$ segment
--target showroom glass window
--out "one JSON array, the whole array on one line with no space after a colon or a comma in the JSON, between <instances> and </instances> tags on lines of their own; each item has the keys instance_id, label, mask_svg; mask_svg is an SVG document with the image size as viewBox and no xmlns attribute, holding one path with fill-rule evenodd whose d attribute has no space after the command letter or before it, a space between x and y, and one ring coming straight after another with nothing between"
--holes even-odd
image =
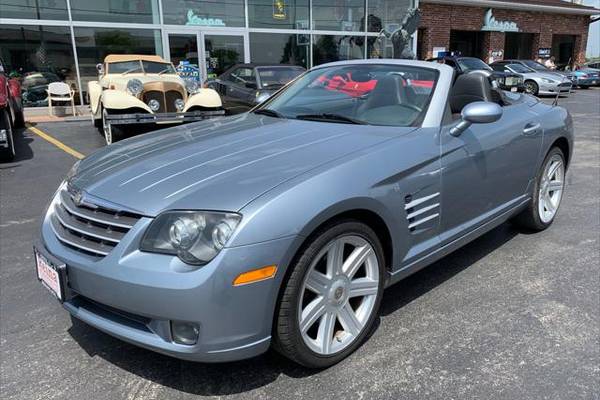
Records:
<instances>
[{"instance_id":1,"label":"showroom glass window","mask_svg":"<svg viewBox=\"0 0 600 400\"><path fill-rule=\"evenodd\" d=\"M250 54L252 62L270 64L288 64L301 66L308 68L309 63L308 59L310 44L310 35L306 34L286 34L264 33L250 33Z\"/></svg>"},{"instance_id":2,"label":"showroom glass window","mask_svg":"<svg viewBox=\"0 0 600 400\"><path fill-rule=\"evenodd\" d=\"M352 31L365 31L364 25L365 5L364 0L312 0L313 8L312 16L313 20L313 28L319 30Z\"/></svg>"},{"instance_id":3,"label":"showroom glass window","mask_svg":"<svg viewBox=\"0 0 600 400\"><path fill-rule=\"evenodd\" d=\"M317 65L329 62L358 59L364 58L364 48L365 36L323 35L313 35L313 65Z\"/></svg>"},{"instance_id":4,"label":"showroom glass window","mask_svg":"<svg viewBox=\"0 0 600 400\"><path fill-rule=\"evenodd\" d=\"M165 24L172 24L193 26L222 27L245 27L245 11L244 0L162 0L163 18Z\"/></svg>"},{"instance_id":5,"label":"showroom glass window","mask_svg":"<svg viewBox=\"0 0 600 400\"><path fill-rule=\"evenodd\" d=\"M118 22L133 23L152 23L156 24L160 23L159 18L158 0L137 0L133 1L119 0L70 0L72 19L78 21Z\"/></svg>"},{"instance_id":6,"label":"showroom glass window","mask_svg":"<svg viewBox=\"0 0 600 400\"><path fill-rule=\"evenodd\" d=\"M0 55L4 61L7 75L19 78L22 86L24 106L29 107L48 106L46 90L50 82L65 82L79 95L76 72L72 48L70 32L69 27L62 27L2 25L0 29Z\"/></svg>"},{"instance_id":7,"label":"showroom glass window","mask_svg":"<svg viewBox=\"0 0 600 400\"><path fill-rule=\"evenodd\" d=\"M400 27L401 23L407 12L412 6L413 0L369 0L368 5L368 21L367 30L370 32L379 32L383 29L390 33L394 31Z\"/></svg>"},{"instance_id":8,"label":"showroom glass window","mask_svg":"<svg viewBox=\"0 0 600 400\"><path fill-rule=\"evenodd\" d=\"M159 30L135 29L91 28L76 28L74 29L82 87L84 92L86 92L87 82L98 79L96 67L97 63L102 63L105 57L110 54L135 54L162 55L162 47L160 34ZM86 95L83 99L87 102Z\"/></svg>"},{"instance_id":9,"label":"showroom glass window","mask_svg":"<svg viewBox=\"0 0 600 400\"><path fill-rule=\"evenodd\" d=\"M68 14L66 0L0 0L0 18L38 19L68 20Z\"/></svg>"},{"instance_id":10,"label":"showroom glass window","mask_svg":"<svg viewBox=\"0 0 600 400\"><path fill-rule=\"evenodd\" d=\"M287 0L248 0L248 6L249 26L255 28L293 29L309 29L309 0L297 0L293 1Z\"/></svg>"}]
</instances>

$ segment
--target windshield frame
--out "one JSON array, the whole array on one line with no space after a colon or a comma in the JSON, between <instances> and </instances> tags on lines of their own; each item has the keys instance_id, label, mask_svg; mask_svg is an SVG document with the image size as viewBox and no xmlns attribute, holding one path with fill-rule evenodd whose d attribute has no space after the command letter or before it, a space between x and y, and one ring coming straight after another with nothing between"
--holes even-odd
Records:
<instances>
[{"instance_id":1,"label":"windshield frame","mask_svg":"<svg viewBox=\"0 0 600 400\"><path fill-rule=\"evenodd\" d=\"M177 74L177 70L175 68L172 63L168 62L151 61L139 59L135 60L123 61L115 61L107 63L106 68L106 74L122 74L128 71L118 72L111 72L111 65L125 63L138 63L139 69L134 72L130 72L130 74L136 74L140 73L145 74L158 74L158 72L146 72L144 66L144 62L149 63L160 64L171 67L173 71L172 73L168 72L162 74Z\"/></svg>"},{"instance_id":2,"label":"windshield frame","mask_svg":"<svg viewBox=\"0 0 600 400\"><path fill-rule=\"evenodd\" d=\"M448 92L437 88L449 86L452 80L453 74L453 69L444 65L440 66L449 70L444 70L437 64L433 64L423 61L417 61L417 65L413 64L409 61L394 63L385 63L375 59L358 62L349 63L345 62L334 62L317 66L305 71L294 79L271 95L267 100L259 104L250 110L249 113L260 110L270 110L280 113L276 110L268 107L286 91L290 89L297 82L310 73L332 67L355 66L392 66L427 70L435 74L433 86L426 101L423 105L423 109L417 118L409 125L396 125L374 124L365 121L367 126L377 126L394 128L411 127L422 127L441 126L443 111L437 110L439 101L436 97L437 94L447 97ZM437 119L436 123L432 125L433 120ZM446 100L442 102L445 104Z\"/></svg>"},{"instance_id":3,"label":"windshield frame","mask_svg":"<svg viewBox=\"0 0 600 400\"><path fill-rule=\"evenodd\" d=\"M524 60L519 63L526 65L525 66L539 72L545 72L552 71L544 65L535 61L531 60ZM531 65L535 65L537 67L535 67Z\"/></svg>"},{"instance_id":4,"label":"windshield frame","mask_svg":"<svg viewBox=\"0 0 600 400\"><path fill-rule=\"evenodd\" d=\"M461 69L461 70L465 72L481 70L492 71L494 70L487 64L484 61L474 57L458 57L457 59L456 57L456 62ZM469 61L474 61L480 63L483 68L484 69L478 68L477 69L465 68L465 66L464 61L471 62Z\"/></svg>"}]
</instances>

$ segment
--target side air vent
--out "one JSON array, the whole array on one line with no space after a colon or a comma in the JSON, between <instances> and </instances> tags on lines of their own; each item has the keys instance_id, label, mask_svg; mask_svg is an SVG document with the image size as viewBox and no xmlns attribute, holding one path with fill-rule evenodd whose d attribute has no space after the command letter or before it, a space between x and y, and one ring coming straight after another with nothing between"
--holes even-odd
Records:
<instances>
[{"instance_id":1,"label":"side air vent","mask_svg":"<svg viewBox=\"0 0 600 400\"><path fill-rule=\"evenodd\" d=\"M439 217L439 192L427 196L414 199L412 196L406 196L405 201L408 201L405 205L406 216L408 223L408 227L409 231L414 232L421 226L431 221L436 221Z\"/></svg>"}]
</instances>

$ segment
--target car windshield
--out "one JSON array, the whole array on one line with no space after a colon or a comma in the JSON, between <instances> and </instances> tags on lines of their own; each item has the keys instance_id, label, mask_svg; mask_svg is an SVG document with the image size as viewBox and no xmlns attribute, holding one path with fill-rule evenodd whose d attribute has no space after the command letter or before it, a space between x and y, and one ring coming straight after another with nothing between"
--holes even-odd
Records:
<instances>
[{"instance_id":1,"label":"car windshield","mask_svg":"<svg viewBox=\"0 0 600 400\"><path fill-rule=\"evenodd\" d=\"M145 73L150 74L160 73L161 74L175 74L176 72L173 66L169 63L165 63L149 61L142 61L143 69Z\"/></svg>"},{"instance_id":2,"label":"car windshield","mask_svg":"<svg viewBox=\"0 0 600 400\"><path fill-rule=\"evenodd\" d=\"M38 86L45 86L53 82L61 82L58 76L52 73L40 72L33 72L25 75L25 76L21 85L22 89L29 89Z\"/></svg>"},{"instance_id":3,"label":"car windshield","mask_svg":"<svg viewBox=\"0 0 600 400\"><path fill-rule=\"evenodd\" d=\"M534 72L534 70L523 65L519 64L509 64L508 67L509 68L513 71L517 73L527 73Z\"/></svg>"},{"instance_id":4,"label":"car windshield","mask_svg":"<svg viewBox=\"0 0 600 400\"><path fill-rule=\"evenodd\" d=\"M460 58L456 60L463 71L482 70L486 70L491 71L492 69L485 63L481 60L476 58Z\"/></svg>"},{"instance_id":5,"label":"car windshield","mask_svg":"<svg viewBox=\"0 0 600 400\"><path fill-rule=\"evenodd\" d=\"M135 61L113 62L108 64L108 73L114 74L123 73L140 72L142 71L140 61L138 60L133 60Z\"/></svg>"},{"instance_id":6,"label":"car windshield","mask_svg":"<svg viewBox=\"0 0 600 400\"><path fill-rule=\"evenodd\" d=\"M282 86L286 84L301 74L304 70L300 68L292 67L261 67L257 69L260 80L261 88L277 88Z\"/></svg>"},{"instance_id":7,"label":"car windshield","mask_svg":"<svg viewBox=\"0 0 600 400\"><path fill-rule=\"evenodd\" d=\"M548 71L549 69L543 65L537 62L529 60L524 60L526 61L522 61L522 63L531 68L538 71Z\"/></svg>"},{"instance_id":8,"label":"car windshield","mask_svg":"<svg viewBox=\"0 0 600 400\"><path fill-rule=\"evenodd\" d=\"M329 122L397 126L413 126L419 123L427 111L438 77L438 72L434 69L401 65L348 65L319 68L308 72L293 83L284 91L268 100L262 107L254 112L278 117Z\"/></svg>"}]
</instances>

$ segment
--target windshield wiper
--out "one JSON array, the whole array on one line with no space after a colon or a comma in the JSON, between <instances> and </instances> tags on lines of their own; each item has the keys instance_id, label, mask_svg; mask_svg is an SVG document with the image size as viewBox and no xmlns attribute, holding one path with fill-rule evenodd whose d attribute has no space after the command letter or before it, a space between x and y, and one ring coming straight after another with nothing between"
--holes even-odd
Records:
<instances>
[{"instance_id":1,"label":"windshield wiper","mask_svg":"<svg viewBox=\"0 0 600 400\"><path fill-rule=\"evenodd\" d=\"M170 71L170 68L166 68L164 69L159 72L158 71L158 75L162 75L162 74Z\"/></svg>"},{"instance_id":2,"label":"windshield wiper","mask_svg":"<svg viewBox=\"0 0 600 400\"><path fill-rule=\"evenodd\" d=\"M337 114L329 113L324 113L320 114L305 114L297 115L296 119L304 120L327 121L339 122L353 124L359 124L363 125L367 123L366 122L349 117Z\"/></svg>"},{"instance_id":3,"label":"windshield wiper","mask_svg":"<svg viewBox=\"0 0 600 400\"><path fill-rule=\"evenodd\" d=\"M284 118L286 117L282 114L274 110L270 109L259 109L252 112L255 114L264 115L276 118Z\"/></svg>"}]
</instances>

